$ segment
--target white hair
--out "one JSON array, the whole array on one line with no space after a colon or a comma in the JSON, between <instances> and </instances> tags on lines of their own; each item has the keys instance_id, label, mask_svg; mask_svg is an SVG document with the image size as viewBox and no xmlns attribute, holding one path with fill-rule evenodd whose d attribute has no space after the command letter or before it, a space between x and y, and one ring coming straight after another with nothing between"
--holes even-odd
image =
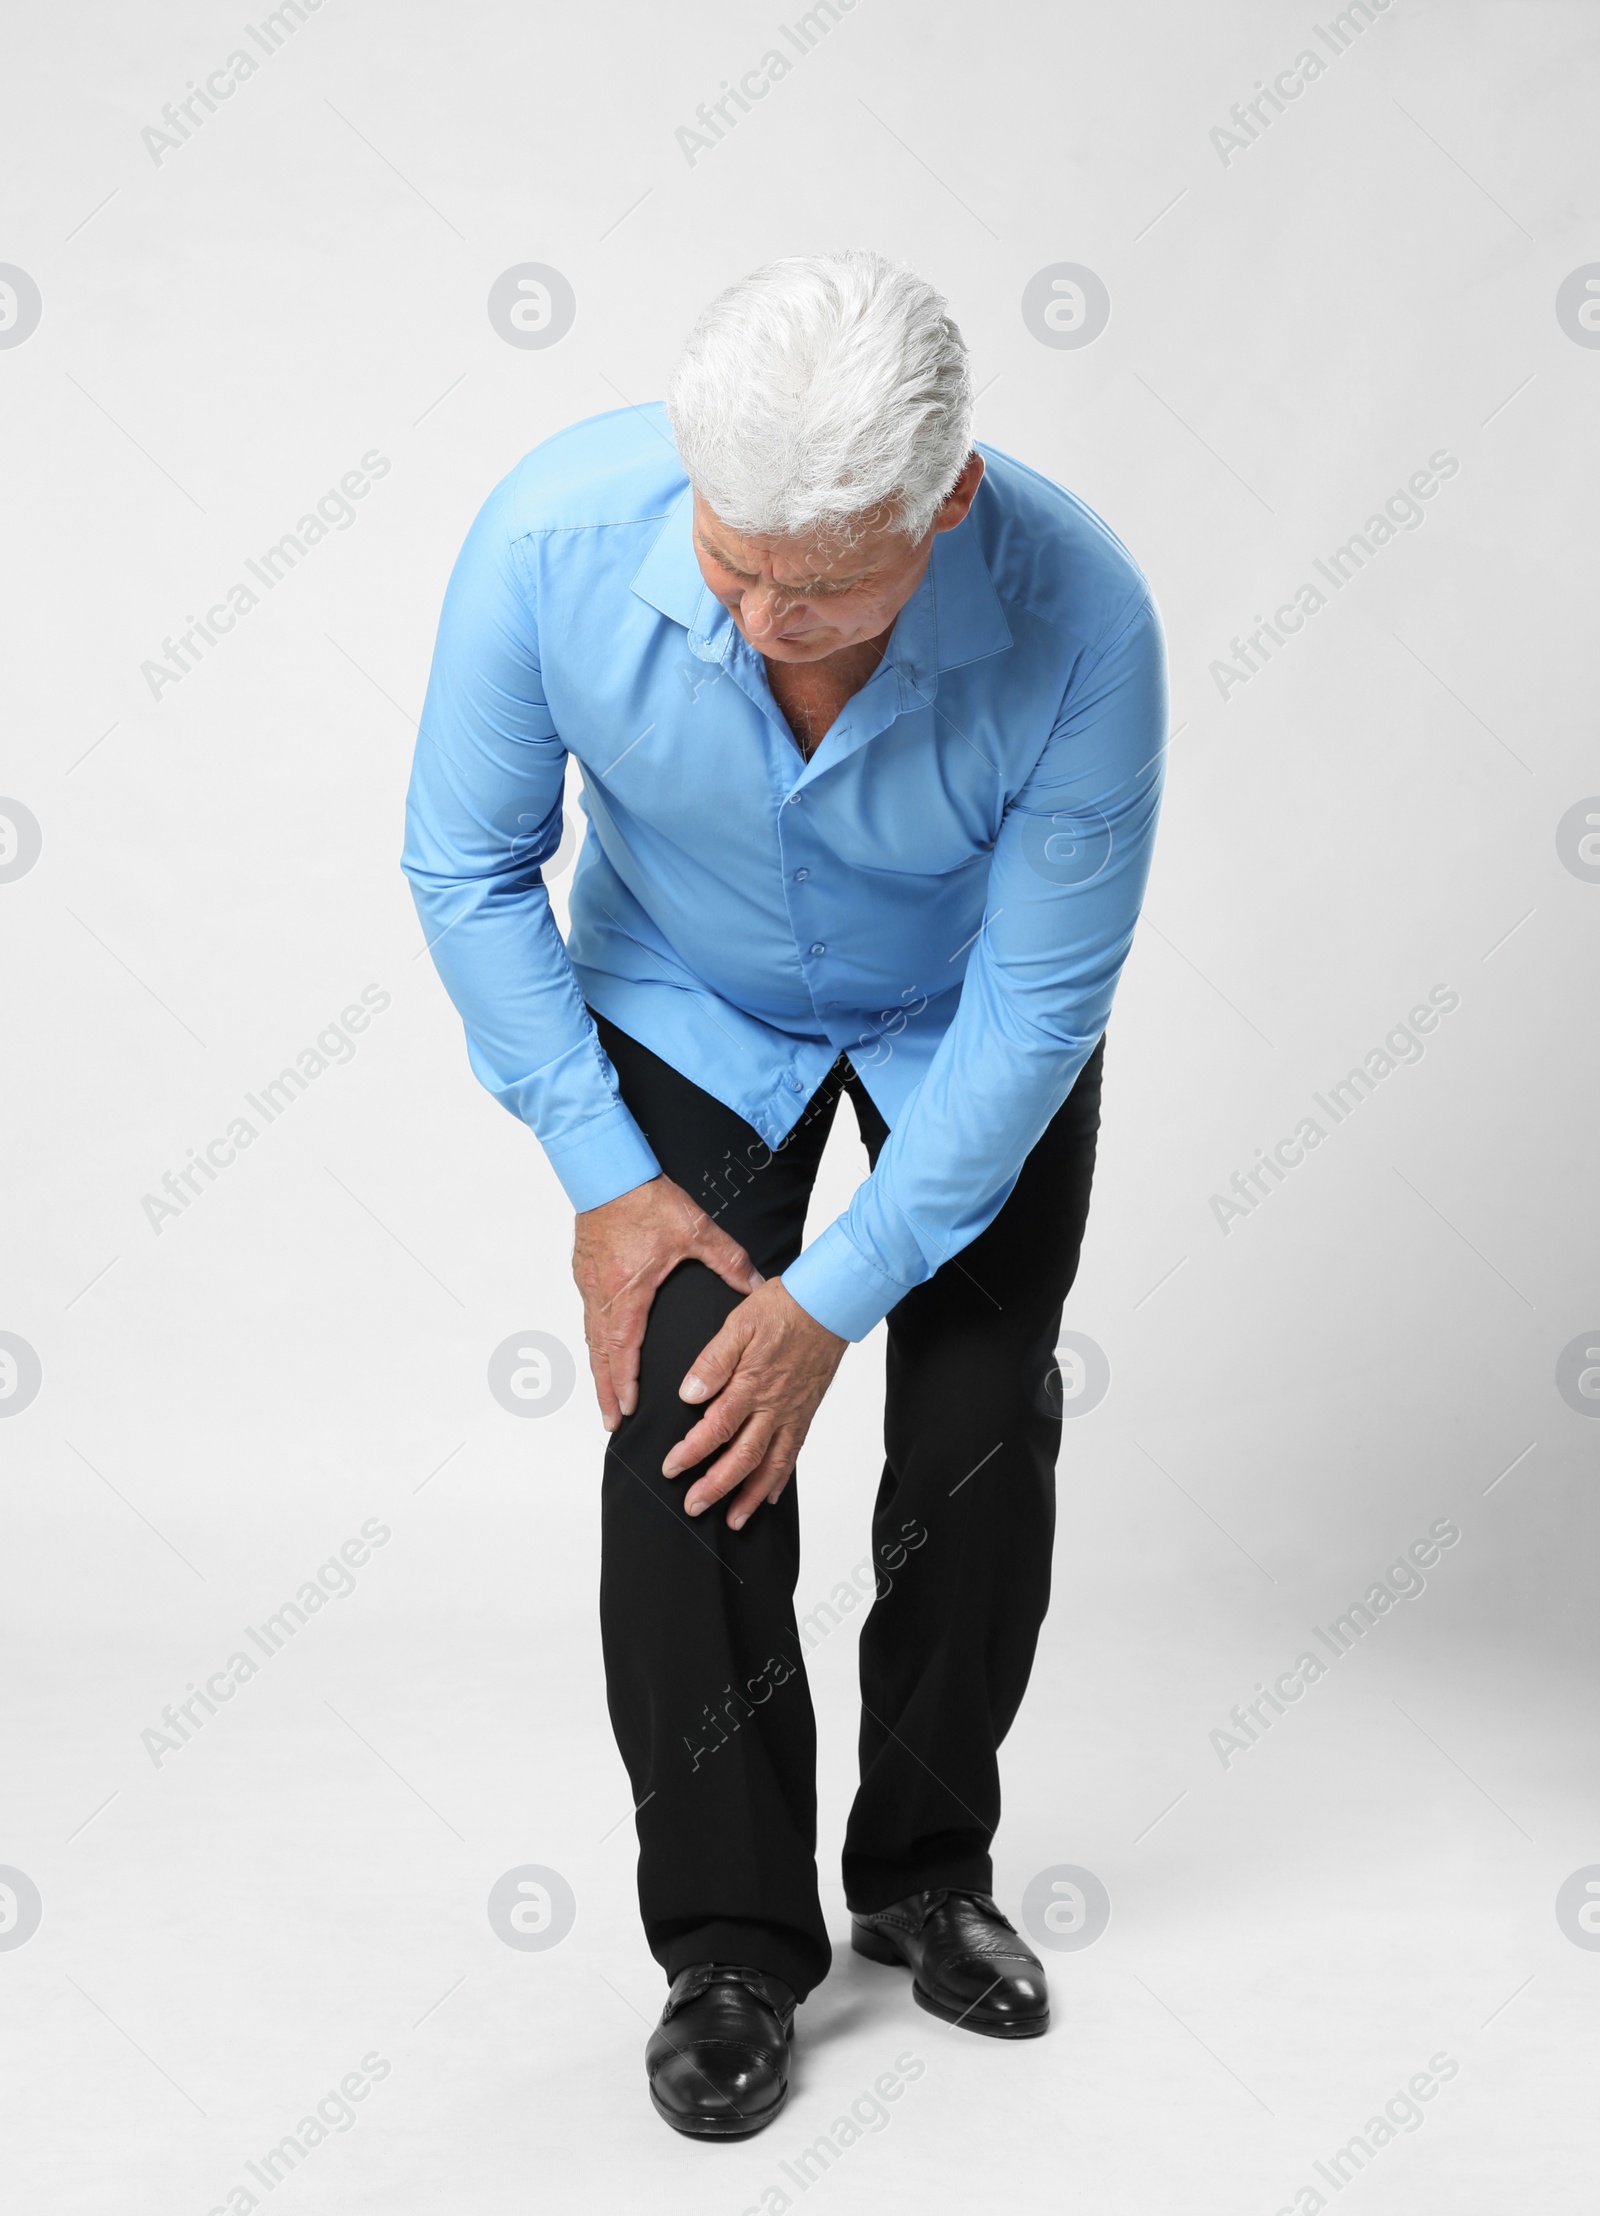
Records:
<instances>
[{"instance_id":1,"label":"white hair","mask_svg":"<svg viewBox=\"0 0 1600 2216\"><path fill-rule=\"evenodd\" d=\"M695 490L733 530L780 538L827 530L844 534L869 511L889 508L895 525L914 541L925 535L971 452L973 393L966 346L942 296L911 270L871 251L847 251L777 260L733 283L701 313L671 377L666 404L678 450Z\"/></svg>"}]
</instances>

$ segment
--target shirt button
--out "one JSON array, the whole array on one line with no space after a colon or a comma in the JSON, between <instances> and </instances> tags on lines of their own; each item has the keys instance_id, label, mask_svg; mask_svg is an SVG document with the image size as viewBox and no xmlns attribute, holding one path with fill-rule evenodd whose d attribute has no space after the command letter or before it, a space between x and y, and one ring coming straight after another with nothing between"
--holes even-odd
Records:
<instances>
[{"instance_id":1,"label":"shirt button","mask_svg":"<svg viewBox=\"0 0 1600 2216\"><path fill-rule=\"evenodd\" d=\"M802 804L804 797L803 793L796 791L788 795L788 804L798 806Z\"/></svg>"},{"instance_id":2,"label":"shirt button","mask_svg":"<svg viewBox=\"0 0 1600 2216\"><path fill-rule=\"evenodd\" d=\"M807 881L811 872L806 868L799 868L794 874L794 878L795 882L800 883Z\"/></svg>"},{"instance_id":3,"label":"shirt button","mask_svg":"<svg viewBox=\"0 0 1600 2216\"><path fill-rule=\"evenodd\" d=\"M804 1091L804 1082L799 1076L793 1076L788 1080L790 1088L798 1092Z\"/></svg>"},{"instance_id":4,"label":"shirt button","mask_svg":"<svg viewBox=\"0 0 1600 2216\"><path fill-rule=\"evenodd\" d=\"M826 952L826 946L821 942L813 942L809 950L812 956L823 956Z\"/></svg>"}]
</instances>

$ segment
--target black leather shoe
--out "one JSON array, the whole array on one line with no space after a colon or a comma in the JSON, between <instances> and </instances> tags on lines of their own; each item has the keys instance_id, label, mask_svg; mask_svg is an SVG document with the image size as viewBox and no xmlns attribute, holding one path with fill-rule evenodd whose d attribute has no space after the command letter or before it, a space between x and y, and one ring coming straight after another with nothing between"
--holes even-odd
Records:
<instances>
[{"instance_id":1,"label":"black leather shoe","mask_svg":"<svg viewBox=\"0 0 1600 2216\"><path fill-rule=\"evenodd\" d=\"M751 2135L771 2122L784 2106L789 2092L788 2071L796 1998L780 1979L745 1966L705 1963L683 1970L674 1981L660 2021L647 2044L646 2063L651 2100L658 2113L676 2130L689 2135L733 2138Z\"/></svg>"},{"instance_id":2,"label":"black leather shoe","mask_svg":"<svg viewBox=\"0 0 1600 2216\"><path fill-rule=\"evenodd\" d=\"M880 1963L907 1965L913 1972L913 1997L921 2007L950 2024L996 2037L1021 2038L1044 2034L1050 2022L1047 1982L1042 1964L987 1894L946 1887L920 1892L881 1911L853 1917L852 1946L856 1952Z\"/></svg>"}]
</instances>

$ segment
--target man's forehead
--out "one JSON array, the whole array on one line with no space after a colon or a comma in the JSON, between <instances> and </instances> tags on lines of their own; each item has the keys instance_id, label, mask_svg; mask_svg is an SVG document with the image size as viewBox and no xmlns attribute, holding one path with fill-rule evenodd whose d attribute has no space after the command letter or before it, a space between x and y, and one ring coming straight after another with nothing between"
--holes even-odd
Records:
<instances>
[{"instance_id":1,"label":"man's forehead","mask_svg":"<svg viewBox=\"0 0 1600 2216\"><path fill-rule=\"evenodd\" d=\"M893 528L879 521L858 523L848 535L832 530L784 537L742 533L726 525L696 493L694 500L695 532L706 552L735 570L754 576L768 569L781 583L839 582L870 574L878 565Z\"/></svg>"}]
</instances>

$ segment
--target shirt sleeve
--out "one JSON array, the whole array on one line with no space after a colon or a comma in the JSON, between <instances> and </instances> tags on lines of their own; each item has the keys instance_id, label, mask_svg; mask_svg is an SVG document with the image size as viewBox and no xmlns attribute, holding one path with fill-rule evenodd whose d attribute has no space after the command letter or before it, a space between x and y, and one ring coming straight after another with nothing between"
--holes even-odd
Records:
<instances>
[{"instance_id":1,"label":"shirt sleeve","mask_svg":"<svg viewBox=\"0 0 1600 2216\"><path fill-rule=\"evenodd\" d=\"M576 1211L596 1207L659 1174L659 1163L621 1096L555 922L541 868L560 844L566 753L547 705L541 676L534 581L508 528L511 478L491 495L469 532L447 588L413 765L402 860L437 970L465 1025L470 1066L491 1094L533 1129Z\"/></svg>"},{"instance_id":2,"label":"shirt sleeve","mask_svg":"<svg viewBox=\"0 0 1600 2216\"><path fill-rule=\"evenodd\" d=\"M1164 769L1167 702L1164 640L1154 604L1145 597L1073 676L1044 751L1007 808L994 849L983 925L970 954L955 1015L923 1079L847 1209L801 1252L782 1279L794 1298L827 1328L851 1340L863 1337L901 1297L974 1240L999 1213L1029 1153L1067 1097L1105 1028L1147 883Z\"/></svg>"}]
</instances>

